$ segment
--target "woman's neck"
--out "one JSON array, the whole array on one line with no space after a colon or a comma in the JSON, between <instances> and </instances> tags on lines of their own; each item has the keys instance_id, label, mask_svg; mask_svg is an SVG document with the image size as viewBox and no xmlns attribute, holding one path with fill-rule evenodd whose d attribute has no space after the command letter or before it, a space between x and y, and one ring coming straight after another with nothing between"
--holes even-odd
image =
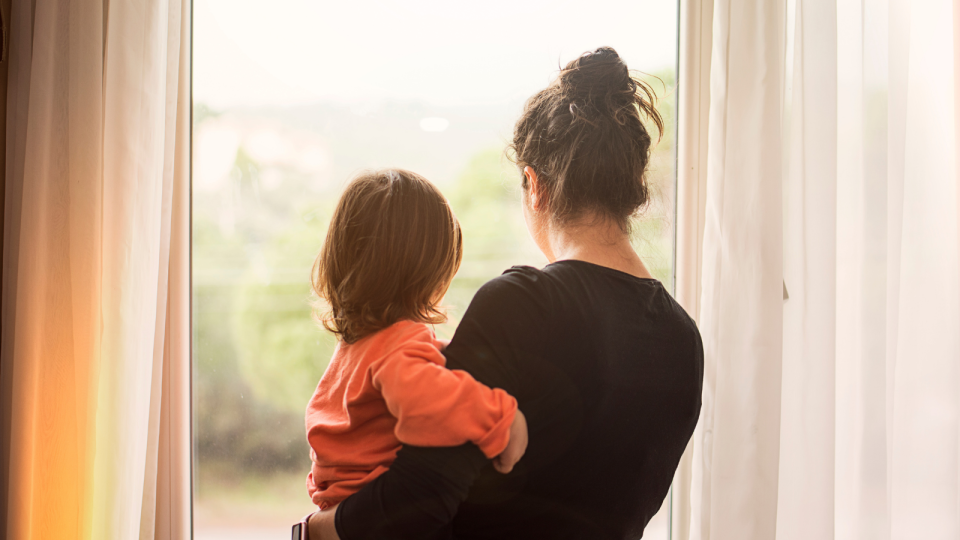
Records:
<instances>
[{"instance_id":1,"label":"woman's neck","mask_svg":"<svg viewBox=\"0 0 960 540\"><path fill-rule=\"evenodd\" d=\"M544 251L550 262L565 260L578 260L614 269L642 278L653 278L630 243L629 237L618 225L607 220L602 221L598 220L583 219L578 222L561 227L550 226L545 234Z\"/></svg>"}]
</instances>

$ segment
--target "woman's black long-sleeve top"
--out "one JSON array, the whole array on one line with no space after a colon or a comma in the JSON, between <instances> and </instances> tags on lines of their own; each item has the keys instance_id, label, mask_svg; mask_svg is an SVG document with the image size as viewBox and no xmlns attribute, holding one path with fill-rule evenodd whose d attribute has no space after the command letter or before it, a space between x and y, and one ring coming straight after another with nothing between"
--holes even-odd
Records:
<instances>
[{"instance_id":1,"label":"woman's black long-sleeve top","mask_svg":"<svg viewBox=\"0 0 960 540\"><path fill-rule=\"evenodd\" d=\"M529 423L529 447L511 474L501 476L473 444L448 448L403 447L389 470L339 505L335 520L341 540L426 539L638 539L666 496L682 452L693 432L700 411L703 364L702 340L693 321L658 282L581 261L557 261L541 270L516 266L483 286L476 294L445 353L450 369L464 369L484 384L502 388L515 396Z\"/></svg>"}]
</instances>

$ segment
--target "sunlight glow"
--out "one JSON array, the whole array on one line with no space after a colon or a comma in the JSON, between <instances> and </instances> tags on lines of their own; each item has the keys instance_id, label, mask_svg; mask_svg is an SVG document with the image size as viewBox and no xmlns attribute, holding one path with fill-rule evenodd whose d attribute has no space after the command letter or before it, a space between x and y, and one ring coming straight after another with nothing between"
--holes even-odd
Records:
<instances>
[{"instance_id":1,"label":"sunlight glow","mask_svg":"<svg viewBox=\"0 0 960 540\"><path fill-rule=\"evenodd\" d=\"M420 123L420 127L423 131L432 132L443 132L448 128L450 123L448 119L437 117L429 117L421 119Z\"/></svg>"}]
</instances>

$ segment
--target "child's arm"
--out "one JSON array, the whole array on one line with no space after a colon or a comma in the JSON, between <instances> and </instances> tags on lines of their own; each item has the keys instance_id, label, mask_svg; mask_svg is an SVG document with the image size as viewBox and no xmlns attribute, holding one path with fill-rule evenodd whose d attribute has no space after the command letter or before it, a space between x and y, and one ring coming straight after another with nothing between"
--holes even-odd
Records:
<instances>
[{"instance_id":1,"label":"child's arm","mask_svg":"<svg viewBox=\"0 0 960 540\"><path fill-rule=\"evenodd\" d=\"M440 351L425 334L411 339L393 353L371 366L371 380L383 397L390 412L397 420L395 434L401 442L416 446L456 446L469 442L475 443L489 459L503 453L509 441L517 410L516 400L501 389L492 389L478 382L465 371L445 369ZM511 467L516 459L504 457Z\"/></svg>"}]
</instances>

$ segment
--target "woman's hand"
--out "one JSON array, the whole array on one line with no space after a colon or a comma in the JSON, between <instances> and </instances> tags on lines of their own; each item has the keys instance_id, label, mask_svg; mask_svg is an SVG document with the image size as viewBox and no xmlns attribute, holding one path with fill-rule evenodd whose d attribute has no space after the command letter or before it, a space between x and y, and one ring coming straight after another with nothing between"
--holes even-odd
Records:
<instances>
[{"instance_id":1,"label":"woman's hand","mask_svg":"<svg viewBox=\"0 0 960 540\"><path fill-rule=\"evenodd\" d=\"M309 540L340 540L336 530L335 519L337 504L327 509L318 511L310 516L308 524L308 534Z\"/></svg>"},{"instance_id":2,"label":"woman's hand","mask_svg":"<svg viewBox=\"0 0 960 540\"><path fill-rule=\"evenodd\" d=\"M505 474L511 472L514 466L521 458L525 453L528 443L528 432L525 417L521 411L517 409L510 431L510 436L508 444L504 451L493 460L494 468L499 472Z\"/></svg>"}]
</instances>

